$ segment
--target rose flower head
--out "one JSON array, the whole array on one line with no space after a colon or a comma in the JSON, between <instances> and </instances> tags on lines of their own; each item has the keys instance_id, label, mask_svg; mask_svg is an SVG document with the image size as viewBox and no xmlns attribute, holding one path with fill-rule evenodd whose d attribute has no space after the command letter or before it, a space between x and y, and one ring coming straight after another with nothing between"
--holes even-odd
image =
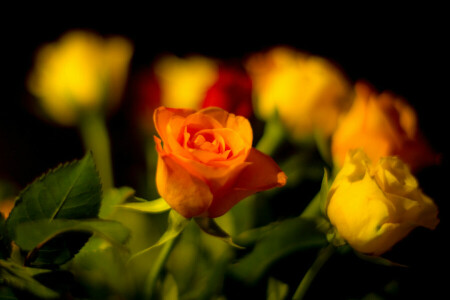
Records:
<instances>
[{"instance_id":1,"label":"rose flower head","mask_svg":"<svg viewBox=\"0 0 450 300\"><path fill-rule=\"evenodd\" d=\"M341 120L332 138L332 153L334 162L338 167L342 166L345 157L349 149L363 148L372 162L377 162L380 157L397 155L414 171L424 166L436 163L438 158L419 131L417 117L414 109L403 100L391 93L386 92L378 94L367 84L363 82L357 82L355 86L355 98L352 106L347 114Z\"/></svg>"},{"instance_id":2,"label":"rose flower head","mask_svg":"<svg viewBox=\"0 0 450 300\"><path fill-rule=\"evenodd\" d=\"M411 232L415 228L419 226L433 229L439 224L438 210L432 199L423 193L419 187L417 179L412 175L407 165L396 157L383 157L374 166L361 148L349 151L343 166L337 175L328 193L327 214L331 222L341 237L356 250L362 253L377 255L383 254Z\"/></svg>"},{"instance_id":3,"label":"rose flower head","mask_svg":"<svg viewBox=\"0 0 450 300\"><path fill-rule=\"evenodd\" d=\"M106 108L110 110L117 106L125 86L128 70L128 66L132 55L133 47L129 41L121 37L103 38L91 32L78 30L68 32L61 37L59 41L45 45L38 51L33 69L28 79L28 88L40 101L41 106L47 116L62 125L74 125L83 111L100 111Z\"/></svg>"},{"instance_id":4,"label":"rose flower head","mask_svg":"<svg viewBox=\"0 0 450 300\"><path fill-rule=\"evenodd\" d=\"M339 69L326 59L301 52L291 48L278 46L266 52L256 53L250 56L246 63L246 67L253 81L253 92L255 104L255 110L258 117L267 121L276 113L294 140L302 140L311 138L315 132L319 132L326 137L329 137L336 127L339 115L349 107L350 86L346 79Z\"/></svg>"},{"instance_id":5,"label":"rose flower head","mask_svg":"<svg viewBox=\"0 0 450 300\"><path fill-rule=\"evenodd\" d=\"M154 111L154 123L160 138L155 136L155 140L158 154L158 162L156 176L157 189L160 194L174 210L187 218L199 216L214 218L223 215L242 199L257 192L285 185L287 179L273 159L252 147L253 132L249 122L246 118L229 113L221 108L213 107L197 110L160 107Z\"/></svg>"}]
</instances>

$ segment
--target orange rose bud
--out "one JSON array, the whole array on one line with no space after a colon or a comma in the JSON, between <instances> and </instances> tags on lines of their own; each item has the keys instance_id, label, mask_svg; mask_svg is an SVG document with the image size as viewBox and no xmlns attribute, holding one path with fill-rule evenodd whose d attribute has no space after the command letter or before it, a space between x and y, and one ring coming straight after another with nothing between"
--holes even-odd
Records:
<instances>
[{"instance_id":1,"label":"orange rose bud","mask_svg":"<svg viewBox=\"0 0 450 300\"><path fill-rule=\"evenodd\" d=\"M438 160L438 156L430 147L418 130L417 117L413 108L400 98L388 92L384 92L378 95L369 85L359 81L355 86L355 97L354 102L350 110L342 119L332 138L332 152L334 161L338 168L342 166L347 152L352 149L363 148L370 160L377 162L381 157L392 156L399 156L413 171L425 166L435 164Z\"/></svg>"},{"instance_id":2,"label":"orange rose bud","mask_svg":"<svg viewBox=\"0 0 450 300\"><path fill-rule=\"evenodd\" d=\"M252 147L253 132L248 120L241 116L237 116L217 107L211 107L199 110L158 107L154 113L154 123L160 138L154 137L158 154L158 163L156 175L156 182L158 191L171 207L186 218L201 216L213 218L223 215L241 200L257 192L285 185L287 177L280 169L273 159Z\"/></svg>"}]
</instances>

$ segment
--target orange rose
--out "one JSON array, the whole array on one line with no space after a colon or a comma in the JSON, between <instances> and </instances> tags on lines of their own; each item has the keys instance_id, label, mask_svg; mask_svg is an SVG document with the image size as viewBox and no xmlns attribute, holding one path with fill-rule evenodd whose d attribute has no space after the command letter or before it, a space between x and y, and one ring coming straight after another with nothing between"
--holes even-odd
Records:
<instances>
[{"instance_id":1,"label":"orange rose","mask_svg":"<svg viewBox=\"0 0 450 300\"><path fill-rule=\"evenodd\" d=\"M332 138L332 152L334 161L338 168L342 166L347 152L352 149L363 148L370 160L376 162L380 157L397 156L409 165L412 170L435 163L438 156L433 152L419 132L415 111L406 102L392 94L385 92L378 95L369 85L360 82L355 85L355 100L350 110L340 123Z\"/></svg>"},{"instance_id":2,"label":"orange rose","mask_svg":"<svg viewBox=\"0 0 450 300\"><path fill-rule=\"evenodd\" d=\"M189 109L180 109L160 107L154 112L154 123L160 138L154 137L158 154L158 163L156 175L156 180L158 191L171 207L186 218L201 216L213 218L223 215L242 199L257 192L285 185L287 177L270 157L252 148L253 133L249 122L246 118L229 113L217 107L210 107L197 111Z\"/></svg>"}]
</instances>

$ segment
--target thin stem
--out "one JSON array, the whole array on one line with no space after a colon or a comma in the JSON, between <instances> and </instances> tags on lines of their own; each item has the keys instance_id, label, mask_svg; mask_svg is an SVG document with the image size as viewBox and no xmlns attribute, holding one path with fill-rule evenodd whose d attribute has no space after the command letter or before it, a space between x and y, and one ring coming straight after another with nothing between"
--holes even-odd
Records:
<instances>
[{"instance_id":1,"label":"thin stem","mask_svg":"<svg viewBox=\"0 0 450 300\"><path fill-rule=\"evenodd\" d=\"M331 244L321 250L318 256L303 278L298 287L292 299L297 300L303 299L312 282L322 267L329 259L335 251L335 247Z\"/></svg>"},{"instance_id":2,"label":"thin stem","mask_svg":"<svg viewBox=\"0 0 450 300\"><path fill-rule=\"evenodd\" d=\"M285 137L284 129L282 123L277 119L272 119L266 123L263 135L256 146L256 148L267 155L272 156L281 144Z\"/></svg>"},{"instance_id":3,"label":"thin stem","mask_svg":"<svg viewBox=\"0 0 450 300\"><path fill-rule=\"evenodd\" d=\"M106 191L114 187L113 176L113 172L111 156L110 141L108 132L103 115L91 113L84 115L79 124L79 128L85 149L92 152L102 183L103 191Z\"/></svg>"},{"instance_id":4,"label":"thin stem","mask_svg":"<svg viewBox=\"0 0 450 300\"><path fill-rule=\"evenodd\" d=\"M162 270L168 259L171 252L175 245L177 240L180 235L166 242L161 250L150 271L147 281L145 293L147 299L151 299L154 297L154 293L157 281L160 276Z\"/></svg>"}]
</instances>

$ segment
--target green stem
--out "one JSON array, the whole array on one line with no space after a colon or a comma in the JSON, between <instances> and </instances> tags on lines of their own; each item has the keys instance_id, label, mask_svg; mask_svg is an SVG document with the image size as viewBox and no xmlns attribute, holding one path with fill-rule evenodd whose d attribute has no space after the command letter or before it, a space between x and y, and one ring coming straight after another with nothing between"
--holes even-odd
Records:
<instances>
[{"instance_id":1,"label":"green stem","mask_svg":"<svg viewBox=\"0 0 450 300\"><path fill-rule=\"evenodd\" d=\"M90 113L84 115L79 124L79 128L85 149L92 152L101 180L103 189L104 192L114 187L111 154L110 143L109 136L104 117L99 114Z\"/></svg>"},{"instance_id":2,"label":"green stem","mask_svg":"<svg viewBox=\"0 0 450 300\"><path fill-rule=\"evenodd\" d=\"M272 156L281 144L285 137L285 131L283 126L278 118L273 118L267 122L265 126L264 132L256 147L258 150L270 156Z\"/></svg>"},{"instance_id":3,"label":"green stem","mask_svg":"<svg viewBox=\"0 0 450 300\"><path fill-rule=\"evenodd\" d=\"M175 245L177 240L180 235L166 242L161 250L150 271L148 278L147 278L145 294L147 299L151 299L154 298L154 293L157 281L160 276L162 270L168 259L171 252Z\"/></svg>"},{"instance_id":4,"label":"green stem","mask_svg":"<svg viewBox=\"0 0 450 300\"><path fill-rule=\"evenodd\" d=\"M306 293L312 282L322 267L329 259L335 251L335 247L331 244L321 250L318 256L303 278L298 287L292 299L297 300L303 299Z\"/></svg>"}]
</instances>

